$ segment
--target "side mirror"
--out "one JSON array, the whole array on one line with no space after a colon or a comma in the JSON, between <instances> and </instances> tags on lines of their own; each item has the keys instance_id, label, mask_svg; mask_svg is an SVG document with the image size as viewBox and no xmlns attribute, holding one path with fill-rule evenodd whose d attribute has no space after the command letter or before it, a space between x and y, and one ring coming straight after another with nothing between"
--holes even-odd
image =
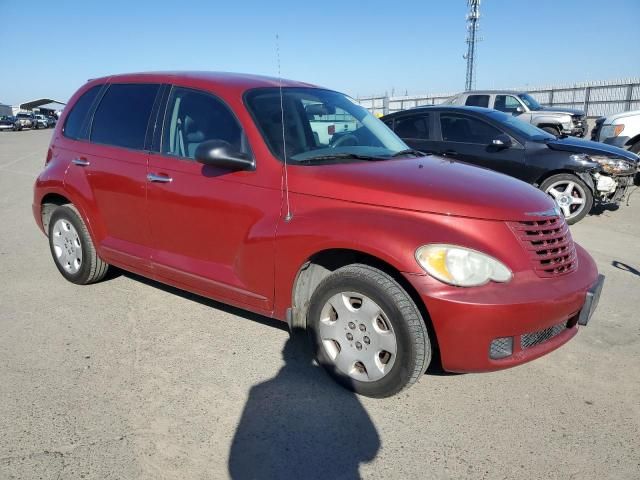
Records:
<instances>
[{"instance_id":1,"label":"side mirror","mask_svg":"<svg viewBox=\"0 0 640 480\"><path fill-rule=\"evenodd\" d=\"M255 162L246 154L235 150L228 142L220 140L208 140L203 142L196 148L195 155L195 159L200 163L216 167L235 171L242 170L255 170Z\"/></svg>"},{"instance_id":2,"label":"side mirror","mask_svg":"<svg viewBox=\"0 0 640 480\"><path fill-rule=\"evenodd\" d=\"M515 114L520 114L525 112L524 108L521 106L517 106L515 110Z\"/></svg>"},{"instance_id":3,"label":"side mirror","mask_svg":"<svg viewBox=\"0 0 640 480\"><path fill-rule=\"evenodd\" d=\"M510 136L505 134L500 134L493 138L489 147L495 150L501 150L511 148L513 144Z\"/></svg>"}]
</instances>

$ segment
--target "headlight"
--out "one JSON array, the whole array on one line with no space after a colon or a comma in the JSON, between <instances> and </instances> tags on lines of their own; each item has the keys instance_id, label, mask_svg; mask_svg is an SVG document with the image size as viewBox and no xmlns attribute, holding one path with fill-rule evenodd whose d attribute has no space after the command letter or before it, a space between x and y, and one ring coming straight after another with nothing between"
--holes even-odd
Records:
<instances>
[{"instance_id":1,"label":"headlight","mask_svg":"<svg viewBox=\"0 0 640 480\"><path fill-rule=\"evenodd\" d=\"M617 125L603 125L600 137L603 138L607 138L616 137L621 134L625 127L625 124L619 124Z\"/></svg>"},{"instance_id":2,"label":"headlight","mask_svg":"<svg viewBox=\"0 0 640 480\"><path fill-rule=\"evenodd\" d=\"M613 174L630 173L635 170L634 165L629 161L617 158L613 158L604 156L588 156L593 161L599 163L602 167L603 171L609 174Z\"/></svg>"},{"instance_id":3,"label":"headlight","mask_svg":"<svg viewBox=\"0 0 640 480\"><path fill-rule=\"evenodd\" d=\"M428 274L445 283L457 286L467 287L483 285L490 281L501 282L507 282L511 280L512 276L510 269L496 259L477 251L463 247L444 244L432 244L423 246L417 249L415 256L418 263Z\"/></svg>"}]
</instances>

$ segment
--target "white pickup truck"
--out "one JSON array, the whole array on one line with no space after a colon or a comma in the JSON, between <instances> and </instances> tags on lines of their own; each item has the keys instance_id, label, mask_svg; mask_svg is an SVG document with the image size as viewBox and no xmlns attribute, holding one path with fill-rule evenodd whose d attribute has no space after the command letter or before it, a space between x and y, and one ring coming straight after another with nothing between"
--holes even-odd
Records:
<instances>
[{"instance_id":1,"label":"white pickup truck","mask_svg":"<svg viewBox=\"0 0 640 480\"><path fill-rule=\"evenodd\" d=\"M598 118L594 127L591 133L591 139L619 147L627 149L635 153L640 153L640 110L635 110Z\"/></svg>"}]
</instances>

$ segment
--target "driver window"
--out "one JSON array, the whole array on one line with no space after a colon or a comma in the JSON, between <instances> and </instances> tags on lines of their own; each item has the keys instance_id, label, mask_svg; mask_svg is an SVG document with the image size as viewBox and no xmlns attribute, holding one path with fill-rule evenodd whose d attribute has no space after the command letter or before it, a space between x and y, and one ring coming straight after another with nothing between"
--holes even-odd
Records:
<instances>
[{"instance_id":1,"label":"driver window","mask_svg":"<svg viewBox=\"0 0 640 480\"><path fill-rule=\"evenodd\" d=\"M454 114L446 114L442 113L440 116L441 129L443 141L478 144L487 145L502 132L496 128L483 121L470 117Z\"/></svg>"},{"instance_id":2,"label":"driver window","mask_svg":"<svg viewBox=\"0 0 640 480\"><path fill-rule=\"evenodd\" d=\"M246 152L246 143L240 126L229 110L221 101L209 94L186 88L174 87L168 101L164 128L163 130L162 153L168 155L184 158L195 159L195 152L200 143L210 140L221 140L227 142L234 150Z\"/></svg>"},{"instance_id":3,"label":"driver window","mask_svg":"<svg viewBox=\"0 0 640 480\"><path fill-rule=\"evenodd\" d=\"M522 106L520 102L512 95L496 95L494 106L495 109L504 112L513 114L518 113L517 109Z\"/></svg>"}]
</instances>

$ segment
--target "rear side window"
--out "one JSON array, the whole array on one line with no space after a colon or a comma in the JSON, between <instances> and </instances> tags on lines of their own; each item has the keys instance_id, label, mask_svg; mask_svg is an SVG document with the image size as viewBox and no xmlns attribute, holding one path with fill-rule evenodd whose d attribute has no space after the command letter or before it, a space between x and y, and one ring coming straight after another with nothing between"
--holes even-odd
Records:
<instances>
[{"instance_id":1,"label":"rear side window","mask_svg":"<svg viewBox=\"0 0 640 480\"><path fill-rule=\"evenodd\" d=\"M489 95L469 95L465 103L466 106L489 107Z\"/></svg>"},{"instance_id":2,"label":"rear side window","mask_svg":"<svg viewBox=\"0 0 640 480\"><path fill-rule=\"evenodd\" d=\"M63 131L63 135L72 139L79 139L82 135L82 129L87 115L92 105L102 86L103 85L96 85L84 93L73 106L66 119Z\"/></svg>"},{"instance_id":3,"label":"rear side window","mask_svg":"<svg viewBox=\"0 0 640 480\"><path fill-rule=\"evenodd\" d=\"M163 132L162 153L178 157L194 159L197 147L204 141L217 140L225 142L231 146L237 151L246 151L241 128L230 110L219 100L210 94L186 88L175 87L172 92L167 105L166 121Z\"/></svg>"},{"instance_id":4,"label":"rear side window","mask_svg":"<svg viewBox=\"0 0 640 480\"><path fill-rule=\"evenodd\" d=\"M423 115L415 116L409 116L396 119L394 129L396 134L403 139L416 139L427 140L430 138L429 129L429 118L427 113Z\"/></svg>"},{"instance_id":5,"label":"rear side window","mask_svg":"<svg viewBox=\"0 0 640 480\"><path fill-rule=\"evenodd\" d=\"M111 84L107 90L94 114L90 138L92 142L102 144L134 149L143 149L149 117L160 85L156 84Z\"/></svg>"},{"instance_id":6,"label":"rear side window","mask_svg":"<svg viewBox=\"0 0 640 480\"><path fill-rule=\"evenodd\" d=\"M456 114L441 113L440 118L441 129L443 141L480 144L485 145L490 144L492 140L502 133L501 131L489 124L481 120L474 118Z\"/></svg>"}]
</instances>

